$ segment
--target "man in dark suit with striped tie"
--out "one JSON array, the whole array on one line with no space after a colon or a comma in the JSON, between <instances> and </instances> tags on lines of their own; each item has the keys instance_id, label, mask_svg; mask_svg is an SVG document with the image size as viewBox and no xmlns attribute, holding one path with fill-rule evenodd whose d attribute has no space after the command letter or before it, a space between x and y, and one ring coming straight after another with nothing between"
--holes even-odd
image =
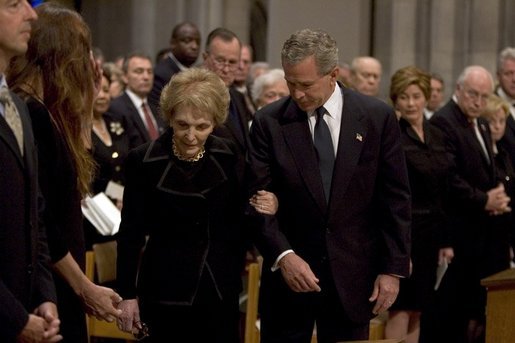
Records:
<instances>
[{"instance_id":1,"label":"man in dark suit with striped tie","mask_svg":"<svg viewBox=\"0 0 515 343\"><path fill-rule=\"evenodd\" d=\"M46 241L45 230L41 222L42 199L39 195L37 155L27 108L21 100L7 89L4 72L11 58L26 53L32 23L38 17L26 0L0 0L0 166L0 187L2 199L0 203L0 338L1 342L56 342L62 338L58 333L59 327L55 289L49 267L48 247Z\"/></svg>"}]
</instances>

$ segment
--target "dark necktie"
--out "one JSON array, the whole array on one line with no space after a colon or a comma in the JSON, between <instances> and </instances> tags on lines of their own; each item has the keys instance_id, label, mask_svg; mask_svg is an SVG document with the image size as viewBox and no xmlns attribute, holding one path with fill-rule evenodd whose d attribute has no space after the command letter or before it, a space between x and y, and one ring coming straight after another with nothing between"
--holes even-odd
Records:
<instances>
[{"instance_id":1,"label":"dark necktie","mask_svg":"<svg viewBox=\"0 0 515 343\"><path fill-rule=\"evenodd\" d=\"M151 139L152 140L153 140L157 139L159 135L156 126L155 126L151 116L150 111L146 102L142 102L142 108L144 115L147 128L147 130Z\"/></svg>"},{"instance_id":2,"label":"dark necktie","mask_svg":"<svg viewBox=\"0 0 515 343\"><path fill-rule=\"evenodd\" d=\"M481 148L481 150L484 156L487 163L490 164L490 158L488 152L486 148L485 142L477 125L477 121L472 121L471 120L470 125L474 133L474 135Z\"/></svg>"},{"instance_id":3,"label":"dark necktie","mask_svg":"<svg viewBox=\"0 0 515 343\"><path fill-rule=\"evenodd\" d=\"M4 106L4 116L7 123L13 132L16 139L22 155L24 150L23 147L23 130L20 116L8 90L5 86L0 89L0 101Z\"/></svg>"},{"instance_id":4,"label":"dark necktie","mask_svg":"<svg viewBox=\"0 0 515 343\"><path fill-rule=\"evenodd\" d=\"M329 198L330 194L332 177L335 158L334 157L334 150L331 135L327 124L324 120L323 117L326 112L325 108L323 106L316 109L316 124L314 130L314 144L318 157L319 167L324 189L326 201L329 202Z\"/></svg>"}]
</instances>

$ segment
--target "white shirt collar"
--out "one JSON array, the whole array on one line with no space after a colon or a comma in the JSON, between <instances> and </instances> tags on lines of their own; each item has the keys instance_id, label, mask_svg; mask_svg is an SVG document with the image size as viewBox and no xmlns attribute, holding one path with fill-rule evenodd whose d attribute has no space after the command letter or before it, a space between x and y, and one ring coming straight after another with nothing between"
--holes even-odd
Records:
<instances>
[{"instance_id":1,"label":"white shirt collar","mask_svg":"<svg viewBox=\"0 0 515 343\"><path fill-rule=\"evenodd\" d=\"M501 98L505 100L511 105L515 104L515 99L510 97L510 96L506 94L502 87L499 87L497 91L497 93Z\"/></svg>"},{"instance_id":2,"label":"white shirt collar","mask_svg":"<svg viewBox=\"0 0 515 343\"><path fill-rule=\"evenodd\" d=\"M185 66L180 62L177 59L173 54L174 53L170 52L168 54L169 58L171 58L175 63L181 71L184 71L188 69L189 68Z\"/></svg>"},{"instance_id":3,"label":"white shirt collar","mask_svg":"<svg viewBox=\"0 0 515 343\"><path fill-rule=\"evenodd\" d=\"M342 91L339 85L338 86L337 82L333 92L326 102L323 105L327 112L327 114L337 122L339 123L341 120L342 111L343 107L343 102ZM309 112L309 117L315 115L315 111Z\"/></svg>"},{"instance_id":4,"label":"white shirt collar","mask_svg":"<svg viewBox=\"0 0 515 343\"><path fill-rule=\"evenodd\" d=\"M127 88L125 91L137 109L139 110L144 102L146 102L148 105L147 98L142 99L142 98L129 89Z\"/></svg>"},{"instance_id":5,"label":"white shirt collar","mask_svg":"<svg viewBox=\"0 0 515 343\"><path fill-rule=\"evenodd\" d=\"M511 115L514 120L515 118L515 99L514 99L507 95L501 87L500 87L497 89L497 93L499 96L500 97L508 102L510 106L509 110Z\"/></svg>"}]
</instances>

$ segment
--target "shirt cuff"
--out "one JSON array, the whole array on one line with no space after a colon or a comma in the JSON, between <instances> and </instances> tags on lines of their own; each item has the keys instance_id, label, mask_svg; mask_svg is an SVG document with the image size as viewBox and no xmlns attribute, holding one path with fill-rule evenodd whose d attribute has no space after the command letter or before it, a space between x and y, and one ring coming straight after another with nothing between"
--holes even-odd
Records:
<instances>
[{"instance_id":1,"label":"shirt cuff","mask_svg":"<svg viewBox=\"0 0 515 343\"><path fill-rule=\"evenodd\" d=\"M289 249L285 251L278 256L275 262L271 268L271 271L274 272L279 269L280 269L279 264L280 260L285 256L288 254L293 253L295 252L291 249Z\"/></svg>"}]
</instances>

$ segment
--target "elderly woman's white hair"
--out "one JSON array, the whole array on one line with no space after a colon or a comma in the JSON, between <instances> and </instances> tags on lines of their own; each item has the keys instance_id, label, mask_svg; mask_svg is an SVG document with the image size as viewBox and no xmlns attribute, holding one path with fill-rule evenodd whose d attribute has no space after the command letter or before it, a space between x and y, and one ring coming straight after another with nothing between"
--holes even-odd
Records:
<instances>
[{"instance_id":1,"label":"elderly woman's white hair","mask_svg":"<svg viewBox=\"0 0 515 343\"><path fill-rule=\"evenodd\" d=\"M271 86L279 81L284 80L285 75L283 70L279 68L275 69L272 69L263 74L259 76L255 79L251 89L251 93L252 99L256 105L256 106L260 107L259 100L263 94L264 89Z\"/></svg>"}]
</instances>

